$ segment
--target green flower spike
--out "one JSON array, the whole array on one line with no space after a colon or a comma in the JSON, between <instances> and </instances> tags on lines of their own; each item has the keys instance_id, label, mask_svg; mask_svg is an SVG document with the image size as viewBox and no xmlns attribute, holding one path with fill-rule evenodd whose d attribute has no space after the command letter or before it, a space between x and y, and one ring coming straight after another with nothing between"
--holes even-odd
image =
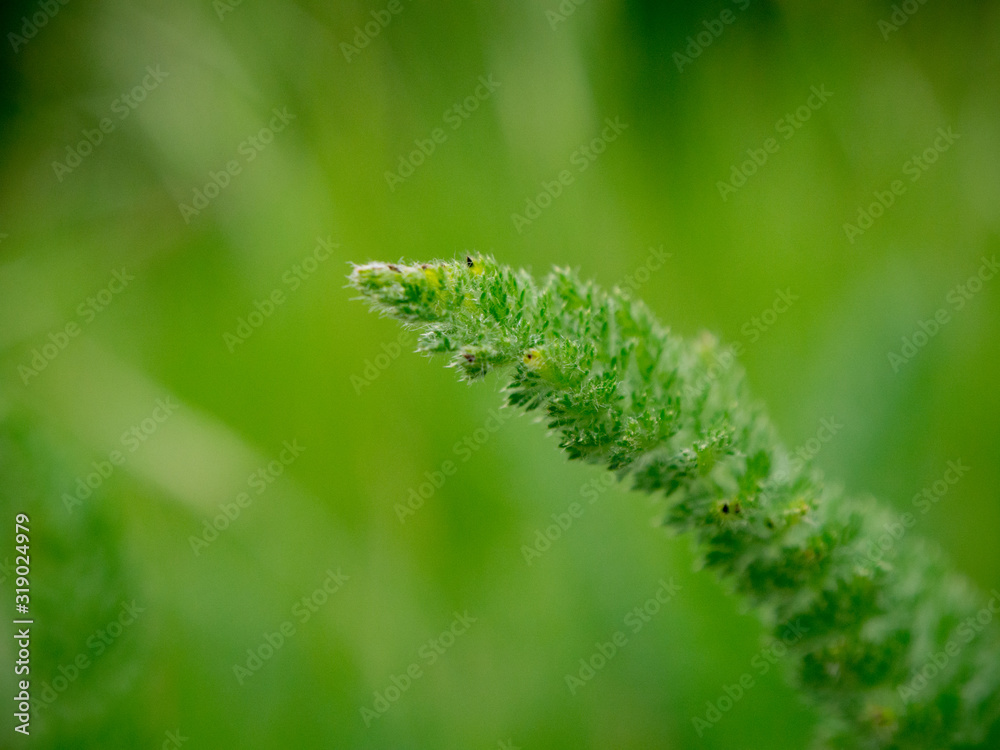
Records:
<instances>
[{"instance_id":1,"label":"green flower spike","mask_svg":"<svg viewBox=\"0 0 1000 750\"><path fill-rule=\"evenodd\" d=\"M499 265L490 256L412 265L377 263L355 266L349 282L375 310L419 329L418 351L446 355L464 380L477 380L494 368L507 371L507 403L542 414L569 457L603 465L647 493L662 493L668 503L665 525L693 534L702 566L715 570L757 613L776 637L790 629L803 634L788 650L795 684L824 717L816 747L835 749L941 750L981 741L1000 714L1000 643L995 626L980 625L990 606L1000 607L1000 593L988 601L952 572L937 551L909 534L890 513L870 499L849 498L808 466L790 456L763 410L747 393L743 371L730 351L708 334L686 341L659 324L646 306L615 289L608 293L566 269L556 269L537 284L528 273Z\"/></svg>"}]
</instances>

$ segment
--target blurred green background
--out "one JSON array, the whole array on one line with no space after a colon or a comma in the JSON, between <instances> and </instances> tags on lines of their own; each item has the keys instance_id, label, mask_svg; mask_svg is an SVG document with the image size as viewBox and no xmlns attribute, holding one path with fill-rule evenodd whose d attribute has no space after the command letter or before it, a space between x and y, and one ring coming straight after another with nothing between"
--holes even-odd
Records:
<instances>
[{"instance_id":1,"label":"blurred green background","mask_svg":"<svg viewBox=\"0 0 1000 750\"><path fill-rule=\"evenodd\" d=\"M394 323L370 315L343 287L349 261L423 259L483 251L538 273L566 264L605 284L626 283L659 247L670 256L637 289L666 323L690 336L705 328L745 347L742 362L790 446L804 446L830 478L905 510L958 459L970 469L918 523L984 591L1000 585L1000 278L958 291L1000 248L1000 7L995 3L877 3L722 1L673 6L647 2L364 3L47 1L5 5L0 202L0 557L4 612L13 598L13 514L30 514L35 712L29 741L14 733L8 709L0 746L59 748L704 748L794 750L808 746L815 717L774 669L762 676L750 666L762 647L759 623L693 564L689 545L656 527L663 504L611 486L530 566L522 551L602 473L565 462L542 426L520 415L489 431L501 381L461 388L450 371L414 355ZM574 695L565 679L618 629L628 643ZM748 671L756 685L700 737L692 722ZM633 635L623 619L673 577L682 591ZM894 368L888 357L943 307L950 318L907 362ZM905 188L861 235L844 229L897 180ZM233 672L270 638L288 621L295 630L250 676ZM455 469L411 516L398 510L448 460ZM372 706L415 663L420 673L377 719L361 713ZM3 695L15 693L9 618L0 627ZM464 612L476 621L457 637L433 642ZM537 197L565 169L572 179L552 201ZM303 609L331 572L348 579ZM830 441L810 443L828 418L843 426ZM613 142L596 142L608 118L621 124Z\"/></svg>"}]
</instances>

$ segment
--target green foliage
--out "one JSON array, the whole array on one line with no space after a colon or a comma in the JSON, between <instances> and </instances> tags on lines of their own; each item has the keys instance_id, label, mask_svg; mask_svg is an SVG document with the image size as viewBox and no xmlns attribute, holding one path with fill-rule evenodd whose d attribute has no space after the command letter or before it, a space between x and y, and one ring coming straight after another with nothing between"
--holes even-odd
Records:
<instances>
[{"instance_id":1,"label":"green foliage","mask_svg":"<svg viewBox=\"0 0 1000 750\"><path fill-rule=\"evenodd\" d=\"M794 681L825 716L818 743L827 748L947 748L981 741L1000 712L1000 647L994 631L974 621L988 602L951 571L936 550L910 535L907 528L872 500L849 497L783 448L766 414L748 395L744 376L731 351L707 334L688 342L659 324L646 306L618 290L607 292L561 268L539 282L486 256L457 261L412 265L375 263L354 267L349 282L374 309L419 329L418 351L446 355L465 381L502 367L510 374L506 390L509 405L540 413L571 458L604 465L645 493L662 493L667 499L666 525L694 535L702 565L715 571L756 610L777 637L793 626L805 634L789 648Z\"/></svg>"}]
</instances>

